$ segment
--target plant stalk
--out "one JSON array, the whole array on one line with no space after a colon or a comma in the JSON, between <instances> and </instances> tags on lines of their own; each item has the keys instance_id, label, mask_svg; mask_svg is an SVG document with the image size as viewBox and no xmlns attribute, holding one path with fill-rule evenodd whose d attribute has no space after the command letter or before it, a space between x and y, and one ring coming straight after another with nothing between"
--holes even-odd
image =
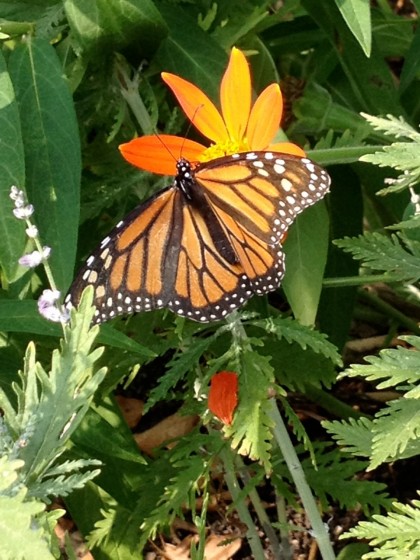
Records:
<instances>
[{"instance_id":1,"label":"plant stalk","mask_svg":"<svg viewBox=\"0 0 420 560\"><path fill-rule=\"evenodd\" d=\"M271 405L270 416L274 423L273 433L277 443L282 453L292 477L312 527L313 536L317 541L323 560L335 560L335 555L329 537L328 533L318 510L317 505L306 480L305 475L290 438L283 420L279 412L275 399L270 399Z\"/></svg>"}]
</instances>

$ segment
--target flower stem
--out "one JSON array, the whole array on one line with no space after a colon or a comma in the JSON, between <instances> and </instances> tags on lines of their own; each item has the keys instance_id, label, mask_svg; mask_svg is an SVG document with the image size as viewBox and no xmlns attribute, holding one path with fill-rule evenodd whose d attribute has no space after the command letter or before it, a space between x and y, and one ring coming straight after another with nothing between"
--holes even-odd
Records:
<instances>
[{"instance_id":1,"label":"flower stem","mask_svg":"<svg viewBox=\"0 0 420 560\"><path fill-rule=\"evenodd\" d=\"M276 558L282 558L282 547L275 531L261 502L259 495L255 488L252 488L248 491L248 495L253 505L256 514L260 522L262 528L270 543L273 555ZM236 462L239 467L239 474L246 485L250 482L250 477L240 456L237 456Z\"/></svg>"},{"instance_id":2,"label":"flower stem","mask_svg":"<svg viewBox=\"0 0 420 560\"><path fill-rule=\"evenodd\" d=\"M234 463L232 457L232 450L224 445L220 453L220 457L223 462L225 469L225 480L228 488L231 495L237 511L241 520L247 527L247 539L252 552L252 557L256 560L265 560L265 554L253 520L243 499L239 497L241 489L235 474Z\"/></svg>"},{"instance_id":3,"label":"flower stem","mask_svg":"<svg viewBox=\"0 0 420 560\"><path fill-rule=\"evenodd\" d=\"M349 287L380 282L387 283L393 281L389 274L374 274L370 275L365 275L345 277L325 278L322 283L324 288Z\"/></svg>"},{"instance_id":4,"label":"flower stem","mask_svg":"<svg viewBox=\"0 0 420 560\"><path fill-rule=\"evenodd\" d=\"M279 412L275 399L271 398L271 405L270 416L274 423L273 433L277 443L282 453L291 475L293 479L312 527L313 534L318 544L323 560L335 560L335 556L331 544L328 533L322 520L315 501L305 477L305 475L294 448L283 420Z\"/></svg>"}]
</instances>

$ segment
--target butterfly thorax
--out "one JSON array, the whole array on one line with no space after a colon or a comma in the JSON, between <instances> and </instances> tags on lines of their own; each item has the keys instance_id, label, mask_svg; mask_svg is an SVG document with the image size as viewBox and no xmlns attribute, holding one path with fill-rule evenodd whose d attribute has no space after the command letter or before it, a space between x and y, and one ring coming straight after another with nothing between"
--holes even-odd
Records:
<instances>
[{"instance_id":1,"label":"butterfly thorax","mask_svg":"<svg viewBox=\"0 0 420 560\"><path fill-rule=\"evenodd\" d=\"M175 178L175 186L179 189L189 202L193 202L193 192L195 183L194 174L190 162L183 158L180 158L177 162L176 166L177 170L177 174Z\"/></svg>"}]
</instances>

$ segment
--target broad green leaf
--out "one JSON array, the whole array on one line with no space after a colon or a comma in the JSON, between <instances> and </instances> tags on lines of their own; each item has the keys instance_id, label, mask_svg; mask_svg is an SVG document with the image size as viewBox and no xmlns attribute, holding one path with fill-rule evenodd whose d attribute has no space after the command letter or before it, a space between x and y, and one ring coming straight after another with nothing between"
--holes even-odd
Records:
<instances>
[{"instance_id":1,"label":"broad green leaf","mask_svg":"<svg viewBox=\"0 0 420 560\"><path fill-rule=\"evenodd\" d=\"M313 207L307 209L296 221L290 230L285 244L286 258L286 273L282 286L296 319L304 325L314 325L322 286L322 281L327 258L328 246L329 222L328 214L324 202L320 202Z\"/></svg>"},{"instance_id":2,"label":"broad green leaf","mask_svg":"<svg viewBox=\"0 0 420 560\"><path fill-rule=\"evenodd\" d=\"M337 557L337 560L359 560L364 556L362 555L366 553L370 550L368 545L364 543L352 543L345 546L340 552Z\"/></svg>"},{"instance_id":3,"label":"broad green leaf","mask_svg":"<svg viewBox=\"0 0 420 560\"><path fill-rule=\"evenodd\" d=\"M333 187L329 196L330 233L332 240L346 236L353 236L361 233L363 225L363 202L360 182L357 176L349 166L344 166L329 167L329 172L332 177ZM338 287L324 287L321 296L317 319L320 330L328 335L331 341L341 349L347 341L352 319L357 287L353 286ZM358 275L359 265L351 256L345 253L332 244L329 248L328 257L325 273L325 278L335 278Z\"/></svg>"},{"instance_id":4,"label":"broad green leaf","mask_svg":"<svg viewBox=\"0 0 420 560\"><path fill-rule=\"evenodd\" d=\"M41 17L45 14L45 10L50 6L57 4L57 0L18 0L12 1L8 0L0 1L0 10L1 18L8 21L27 22L33 22Z\"/></svg>"},{"instance_id":5,"label":"broad green leaf","mask_svg":"<svg viewBox=\"0 0 420 560\"><path fill-rule=\"evenodd\" d=\"M25 177L25 167L24 154L18 110L13 87L7 70L5 60L0 50L0 240L0 265L8 282L13 282L18 268L18 259L24 252L26 234L24 222L17 220L13 214L13 203L10 198L10 189L13 184L23 189Z\"/></svg>"},{"instance_id":6,"label":"broad green leaf","mask_svg":"<svg viewBox=\"0 0 420 560\"><path fill-rule=\"evenodd\" d=\"M363 110L373 114L384 113L403 113L394 79L381 51L374 44L369 60L365 55L351 32L348 28L335 4L330 2L320 2L316 0L302 0L302 4L326 35L342 68L342 75L338 77L336 72L332 75L331 88L335 90L341 89L340 94L345 96L350 87L354 101L353 106L358 110Z\"/></svg>"},{"instance_id":7,"label":"broad green leaf","mask_svg":"<svg viewBox=\"0 0 420 560\"><path fill-rule=\"evenodd\" d=\"M335 2L348 27L355 37L363 50L366 56L369 57L371 52L372 32L371 23L370 0L335 0Z\"/></svg>"},{"instance_id":8,"label":"broad green leaf","mask_svg":"<svg viewBox=\"0 0 420 560\"><path fill-rule=\"evenodd\" d=\"M29 200L35 207L34 220L38 226L42 243L53 248L50 262L54 277L59 289L65 291L69 285L72 277L76 251L79 214L79 197L81 164L78 126L71 96L61 68L59 60L52 46L45 40L29 38L18 46L10 56L9 69L19 106L26 165L26 188Z\"/></svg>"},{"instance_id":9,"label":"broad green leaf","mask_svg":"<svg viewBox=\"0 0 420 560\"><path fill-rule=\"evenodd\" d=\"M160 42L165 36L167 32L166 26L159 12L151 0L92 0L88 2L84 0L65 0L64 5L68 20L74 36L81 50L91 54L102 57L104 52L110 52L123 49L131 44L140 52L140 56L150 56L157 48Z\"/></svg>"},{"instance_id":10,"label":"broad green leaf","mask_svg":"<svg viewBox=\"0 0 420 560\"><path fill-rule=\"evenodd\" d=\"M27 333L57 337L62 336L62 328L60 324L50 322L40 315L37 308L37 303L33 300L0 300L0 331L6 332ZM101 325L100 332L98 336L98 343L140 354L145 357L154 357L155 353L145 346L140 344L123 333L108 325Z\"/></svg>"},{"instance_id":11,"label":"broad green leaf","mask_svg":"<svg viewBox=\"0 0 420 560\"><path fill-rule=\"evenodd\" d=\"M192 17L178 5L165 4L160 6L159 8L170 30L168 37L162 43L154 60L158 67L179 75L191 81L202 89L217 103L219 99L219 87L222 74L227 64L227 57L225 51L207 34L200 28ZM200 45L199 50L196 45Z\"/></svg>"},{"instance_id":12,"label":"broad green leaf","mask_svg":"<svg viewBox=\"0 0 420 560\"><path fill-rule=\"evenodd\" d=\"M45 319L39 314L36 301L32 300L14 300L0 299L0 331L6 332L29 333L52 336L61 336L63 331L60 324L50 322Z\"/></svg>"}]
</instances>

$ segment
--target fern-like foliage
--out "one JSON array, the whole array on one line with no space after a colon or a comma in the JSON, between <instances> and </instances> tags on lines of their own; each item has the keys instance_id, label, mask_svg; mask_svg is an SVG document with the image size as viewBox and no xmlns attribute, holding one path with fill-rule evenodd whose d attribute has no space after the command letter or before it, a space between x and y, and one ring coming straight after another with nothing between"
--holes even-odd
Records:
<instances>
[{"instance_id":1,"label":"fern-like foliage","mask_svg":"<svg viewBox=\"0 0 420 560\"><path fill-rule=\"evenodd\" d=\"M357 527L351 529L348 533L344 534L341 538L345 538L354 537L370 541L370 545L374 547L372 551L363 555L363 560L377 559L390 560L418 560L420 557L420 500L413 500L412 505L397 503L393 504L393 511L390 511L388 515L374 515L372 521L363 521L359 523Z\"/></svg>"},{"instance_id":2,"label":"fern-like foliage","mask_svg":"<svg viewBox=\"0 0 420 560\"><path fill-rule=\"evenodd\" d=\"M55 556L51 551L51 533L45 529L47 525L62 516L64 510L56 510L50 513L45 512L45 504L28 496L28 489L22 485L16 486L20 477L19 471L25 465L21 459L11 460L5 455L0 458L0 559L5 560L26 560L30 558L34 560L54 560Z\"/></svg>"},{"instance_id":3,"label":"fern-like foliage","mask_svg":"<svg viewBox=\"0 0 420 560\"><path fill-rule=\"evenodd\" d=\"M105 368L97 370L95 363L102 354L102 349L91 349L98 332L98 327L89 328L95 310L92 306L92 290L88 290L80 305L80 310L72 312L71 325L65 328L65 337L61 344L61 350L53 351L51 369L48 373L36 359L35 346L30 342L26 352L24 369L21 375L21 385L14 384L13 388L17 397L17 410L0 388L0 406L4 412L0 442L0 451L9 456L12 460L19 459L25 462L19 472L19 478L16 484L22 484L27 487L29 495L42 496L45 501L49 493L56 495L67 494L73 488L79 487L99 471L88 474L79 473L80 468L90 467L99 462L83 461L62 464L58 467L57 461L66 448L67 442L87 411L95 391L105 375Z\"/></svg>"},{"instance_id":4,"label":"fern-like foliage","mask_svg":"<svg viewBox=\"0 0 420 560\"><path fill-rule=\"evenodd\" d=\"M290 318L277 317L264 320L255 321L254 324L267 332L276 336L279 340L284 339L289 343L296 342L304 351L308 348L312 349L315 353L321 354L328 359L335 365L342 365L341 357L336 347L327 339L326 335L306 326L301 324L297 321Z\"/></svg>"},{"instance_id":5,"label":"fern-like foliage","mask_svg":"<svg viewBox=\"0 0 420 560\"><path fill-rule=\"evenodd\" d=\"M381 272L387 275L390 281L416 282L420 277L420 243L411 239L408 245L406 237L401 234L393 234L390 236L375 232L365 234L355 238L346 238L334 241L337 246L352 254L357 260L362 260L365 266L375 271Z\"/></svg>"},{"instance_id":6,"label":"fern-like foliage","mask_svg":"<svg viewBox=\"0 0 420 560\"><path fill-rule=\"evenodd\" d=\"M362 418L358 419L350 418L347 422L337 421L326 421L322 424L334 438L342 448L342 451L350 453L355 456L364 457L370 457L372 453L373 427L373 421L367 418Z\"/></svg>"},{"instance_id":7,"label":"fern-like foliage","mask_svg":"<svg viewBox=\"0 0 420 560\"><path fill-rule=\"evenodd\" d=\"M407 138L408 141L402 142L395 142L388 146L384 146L381 150L373 154L366 154L360 158L361 161L373 163L381 167L387 166L403 172L394 182L391 186L381 190L378 194L387 194L391 192L397 192L414 185L420 181L420 134L402 119L389 115L385 118L381 118L361 113L371 124L376 129L396 138Z\"/></svg>"},{"instance_id":8,"label":"fern-like foliage","mask_svg":"<svg viewBox=\"0 0 420 560\"><path fill-rule=\"evenodd\" d=\"M365 514L372 512L379 512L381 508L389 506L390 501L386 493L386 488L385 484L356 477L358 473L363 473L366 465L366 461L360 461L345 455L338 449L327 443L314 443L314 449L317 461L315 466L311 457L306 456L302 445L297 445L296 450L300 456L307 480L319 500L321 505L324 510L328 509L328 505L332 501L338 502L343 509L351 509L363 506ZM284 496L284 481L292 482L291 477L282 459L274 455L273 482L278 489Z\"/></svg>"},{"instance_id":9,"label":"fern-like foliage","mask_svg":"<svg viewBox=\"0 0 420 560\"><path fill-rule=\"evenodd\" d=\"M175 355L173 359L169 362L168 369L164 375L160 378L157 386L152 390L146 405L145 412L161 400L168 400L168 395L171 389L176 386L183 377L193 368L198 364L200 358L214 340L215 335L199 340L194 340L194 344L192 344L179 353Z\"/></svg>"},{"instance_id":10,"label":"fern-like foliage","mask_svg":"<svg viewBox=\"0 0 420 560\"><path fill-rule=\"evenodd\" d=\"M353 364L340 375L340 378L347 377L364 377L366 380L377 384L378 389L385 389L391 387L398 387L404 384L407 391L405 397L419 397L416 386L420 384L420 338L415 336L401 336L400 340L406 342L411 345L411 348L398 347L397 349L385 349L380 351L379 356L367 356L365 359L366 364Z\"/></svg>"},{"instance_id":11,"label":"fern-like foliage","mask_svg":"<svg viewBox=\"0 0 420 560\"><path fill-rule=\"evenodd\" d=\"M225 427L225 434L231 438L231 445L241 453L263 463L267 472L271 469L272 422L269 416L269 391L274 382L274 374L273 369L270 365L270 359L254 351L251 345L253 339L248 339L250 345L245 347L241 356L241 374L239 378L239 404L232 426Z\"/></svg>"},{"instance_id":12,"label":"fern-like foliage","mask_svg":"<svg viewBox=\"0 0 420 560\"><path fill-rule=\"evenodd\" d=\"M356 455L368 456L370 460L369 470L375 468L381 464L399 459L410 457L420 453L420 407L419 402L420 392L420 338L415 336L406 336L401 338L412 345L412 349L401 348L382 350L378 357L372 356L366 358L367 364L354 364L340 376L362 377L371 382L378 382L378 387L382 389L392 387L405 391L400 398L389 402L385 408L377 413L373 420L364 420L345 422L325 422L324 426L346 449Z\"/></svg>"}]
</instances>

